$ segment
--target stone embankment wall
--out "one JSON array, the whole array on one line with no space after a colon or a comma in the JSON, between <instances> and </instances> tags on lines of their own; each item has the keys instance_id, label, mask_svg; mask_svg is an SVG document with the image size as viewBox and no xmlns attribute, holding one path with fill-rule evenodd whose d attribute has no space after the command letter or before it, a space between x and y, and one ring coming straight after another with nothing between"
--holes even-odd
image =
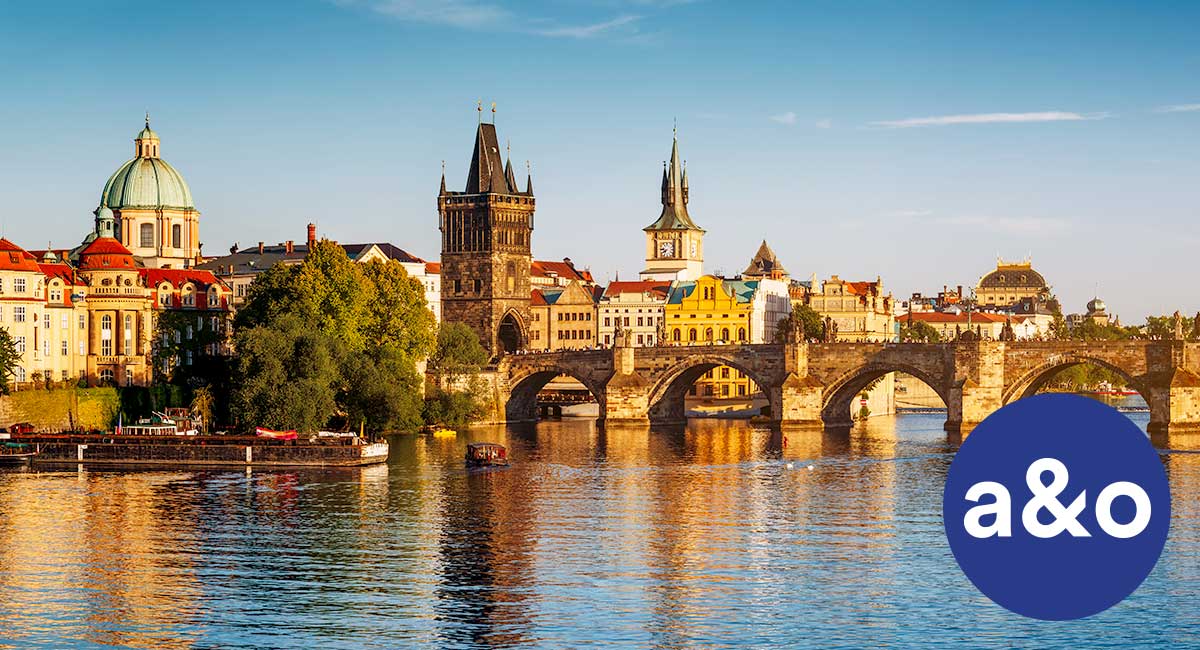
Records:
<instances>
[{"instance_id":1,"label":"stone embankment wall","mask_svg":"<svg viewBox=\"0 0 1200 650\"><path fill-rule=\"evenodd\" d=\"M58 432L68 430L73 426L77 429L95 429L106 430L113 427L121 403L117 388L66 388L45 390L22 390L0 398L0 427L7 427L19 422L30 422L40 431Z\"/></svg>"}]
</instances>

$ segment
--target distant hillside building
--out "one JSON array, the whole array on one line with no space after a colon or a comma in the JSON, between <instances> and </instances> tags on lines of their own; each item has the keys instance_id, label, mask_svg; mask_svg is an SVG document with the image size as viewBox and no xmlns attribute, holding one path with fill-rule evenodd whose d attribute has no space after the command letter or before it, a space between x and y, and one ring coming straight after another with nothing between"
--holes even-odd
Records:
<instances>
[{"instance_id":1,"label":"distant hillside building","mask_svg":"<svg viewBox=\"0 0 1200 650\"><path fill-rule=\"evenodd\" d=\"M1045 304L1051 300L1051 290L1042 275L1031 267L1031 259L1015 262L998 259L996 269L983 276L978 283L975 290L975 303L982 308L1009 309L1023 302L1034 305Z\"/></svg>"}]
</instances>

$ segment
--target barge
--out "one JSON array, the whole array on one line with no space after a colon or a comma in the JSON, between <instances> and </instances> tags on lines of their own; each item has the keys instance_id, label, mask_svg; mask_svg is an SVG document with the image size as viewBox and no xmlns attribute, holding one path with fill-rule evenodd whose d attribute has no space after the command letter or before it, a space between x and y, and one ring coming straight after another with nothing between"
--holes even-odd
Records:
<instances>
[{"instance_id":1,"label":"barge","mask_svg":"<svg viewBox=\"0 0 1200 650\"><path fill-rule=\"evenodd\" d=\"M336 438L324 437L281 439L253 436L215 435L139 435L92 433L30 434L11 433L6 442L23 445L34 453L27 460L35 465L235 466L316 467L360 466L386 462L389 450L387 442L371 442L357 436Z\"/></svg>"}]
</instances>

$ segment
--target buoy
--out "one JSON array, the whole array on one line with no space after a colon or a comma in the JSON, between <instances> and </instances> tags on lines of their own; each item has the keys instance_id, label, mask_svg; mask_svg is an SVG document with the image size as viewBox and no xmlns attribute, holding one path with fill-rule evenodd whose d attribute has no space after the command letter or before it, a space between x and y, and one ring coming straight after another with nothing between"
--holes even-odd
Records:
<instances>
[{"instance_id":1,"label":"buoy","mask_svg":"<svg viewBox=\"0 0 1200 650\"><path fill-rule=\"evenodd\" d=\"M788 464L787 462L786 468L789 469L789 470L794 468L794 464L790 462Z\"/></svg>"},{"instance_id":2,"label":"buoy","mask_svg":"<svg viewBox=\"0 0 1200 650\"><path fill-rule=\"evenodd\" d=\"M807 466L807 469L811 471L814 470L814 465L811 464Z\"/></svg>"}]
</instances>

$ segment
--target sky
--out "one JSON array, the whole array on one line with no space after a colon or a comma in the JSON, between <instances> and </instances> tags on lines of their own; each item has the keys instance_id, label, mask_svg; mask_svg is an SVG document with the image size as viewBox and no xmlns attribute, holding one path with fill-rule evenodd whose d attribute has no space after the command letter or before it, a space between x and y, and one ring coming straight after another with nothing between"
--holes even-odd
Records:
<instances>
[{"instance_id":1,"label":"sky","mask_svg":"<svg viewBox=\"0 0 1200 650\"><path fill-rule=\"evenodd\" d=\"M498 104L495 119L522 182L530 160L537 202L534 256L543 259L571 258L603 281L634 278L644 266L644 228L658 216L662 162L669 154L674 123L689 171L691 216L705 230L705 270L738 274L765 238L793 276L882 281L898 298L960 284L971 286L1001 258L1033 260L1070 313L1098 293L1127 325L1151 314L1200 311L1196 265L1200 245L1200 2L724 2L717 0L294 0L287 2L13 2L0 5L0 188L6 196L0 234L29 248L73 246L86 235L106 178L130 157L146 111L162 140L162 156L186 177L199 210L206 255L263 241L303 240L309 220L327 237L343 242L388 241L429 260L439 253L436 196L443 160L450 189L464 187L481 100Z\"/></svg>"}]
</instances>

